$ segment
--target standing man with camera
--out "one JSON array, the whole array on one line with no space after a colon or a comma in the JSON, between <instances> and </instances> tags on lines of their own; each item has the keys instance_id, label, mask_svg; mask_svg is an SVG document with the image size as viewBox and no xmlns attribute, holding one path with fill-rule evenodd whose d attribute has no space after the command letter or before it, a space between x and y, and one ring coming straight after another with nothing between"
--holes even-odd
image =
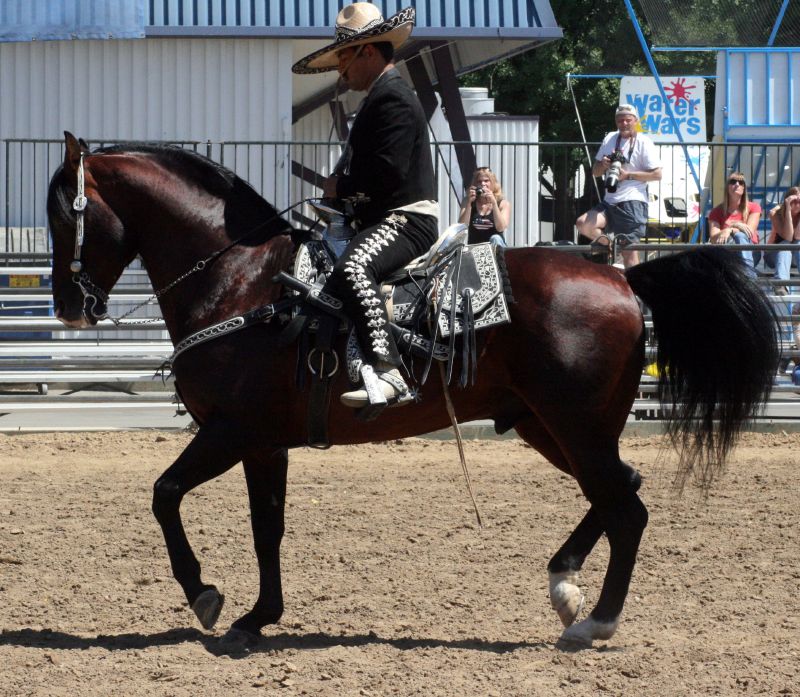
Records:
<instances>
[{"instance_id":1,"label":"standing man with camera","mask_svg":"<svg viewBox=\"0 0 800 697\"><path fill-rule=\"evenodd\" d=\"M593 241L611 232L618 236L623 235L628 242L643 238L648 217L648 205L647 182L662 180L661 164L654 142L647 136L637 132L638 115L635 107L629 104L620 104L616 110L615 119L617 130L608 134L599 148L592 170L592 176L603 176L606 192L602 201L577 219L576 224L579 233ZM640 263L638 251L627 251L623 249L621 253L625 269ZM608 237L600 239L601 243L608 244Z\"/></svg>"}]
</instances>

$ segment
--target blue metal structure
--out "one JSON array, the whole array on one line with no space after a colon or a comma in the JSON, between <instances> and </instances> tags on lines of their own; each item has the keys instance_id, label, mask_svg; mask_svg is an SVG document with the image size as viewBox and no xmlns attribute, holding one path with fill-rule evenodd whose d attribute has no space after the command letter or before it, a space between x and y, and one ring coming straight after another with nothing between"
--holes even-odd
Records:
<instances>
[{"instance_id":1,"label":"blue metal structure","mask_svg":"<svg viewBox=\"0 0 800 697\"><path fill-rule=\"evenodd\" d=\"M724 135L726 140L739 140L734 129L741 127L756 126L763 128L783 130L780 140L786 140L786 128L796 128L800 137L800 48L762 48L758 49L726 49L724 53L726 80L724 123ZM779 74L787 79L779 83L772 78ZM745 79L733 79L741 74Z\"/></svg>"},{"instance_id":2,"label":"blue metal structure","mask_svg":"<svg viewBox=\"0 0 800 697\"><path fill-rule=\"evenodd\" d=\"M146 0L1 0L0 5L0 41L32 41L84 39L128 39L145 37Z\"/></svg>"},{"instance_id":3,"label":"blue metal structure","mask_svg":"<svg viewBox=\"0 0 800 697\"><path fill-rule=\"evenodd\" d=\"M664 89L663 84L634 11L630 0L624 0L626 7L643 50L652 74L655 80L664 103L666 112L673 125L674 131L683 149L686 160L698 191L702 191L702 186L698 172L687 149L679 123L675 117L671 104ZM694 231L692 242L696 241L696 237L702 234L703 220L701 216L700 223Z\"/></svg>"},{"instance_id":4,"label":"blue metal structure","mask_svg":"<svg viewBox=\"0 0 800 697\"><path fill-rule=\"evenodd\" d=\"M773 46L777 36L780 27L789 4L789 0L784 0L778 13L771 33L766 46Z\"/></svg>"}]
</instances>

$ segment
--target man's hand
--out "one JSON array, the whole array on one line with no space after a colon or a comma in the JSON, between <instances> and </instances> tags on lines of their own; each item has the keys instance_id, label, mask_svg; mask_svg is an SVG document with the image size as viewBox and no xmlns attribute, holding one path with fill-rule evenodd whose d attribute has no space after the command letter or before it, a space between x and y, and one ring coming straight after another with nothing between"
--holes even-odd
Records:
<instances>
[{"instance_id":1,"label":"man's hand","mask_svg":"<svg viewBox=\"0 0 800 697\"><path fill-rule=\"evenodd\" d=\"M335 174L326 178L323 183L323 197L328 198L337 198L337 184L338 178Z\"/></svg>"}]
</instances>

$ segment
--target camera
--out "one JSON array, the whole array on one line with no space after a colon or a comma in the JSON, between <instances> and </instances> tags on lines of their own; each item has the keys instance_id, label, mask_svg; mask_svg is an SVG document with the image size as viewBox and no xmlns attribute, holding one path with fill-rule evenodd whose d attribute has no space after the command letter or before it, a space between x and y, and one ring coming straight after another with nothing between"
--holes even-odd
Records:
<instances>
[{"instance_id":1,"label":"camera","mask_svg":"<svg viewBox=\"0 0 800 697\"><path fill-rule=\"evenodd\" d=\"M481 187L476 187L475 191L476 195L476 197L479 197L483 195L484 191Z\"/></svg>"},{"instance_id":2,"label":"camera","mask_svg":"<svg viewBox=\"0 0 800 697\"><path fill-rule=\"evenodd\" d=\"M627 161L621 150L614 150L609 156L611 163L608 170L606 172L604 182L606 190L611 193L616 192L619 180L622 164L626 163Z\"/></svg>"}]
</instances>

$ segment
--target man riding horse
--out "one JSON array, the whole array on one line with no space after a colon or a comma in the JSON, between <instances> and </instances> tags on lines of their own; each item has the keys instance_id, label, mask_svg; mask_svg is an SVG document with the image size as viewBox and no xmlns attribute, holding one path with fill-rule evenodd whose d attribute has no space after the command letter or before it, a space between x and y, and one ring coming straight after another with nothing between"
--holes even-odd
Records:
<instances>
[{"instance_id":1,"label":"man riding horse","mask_svg":"<svg viewBox=\"0 0 800 697\"><path fill-rule=\"evenodd\" d=\"M399 405L412 401L411 393L399 370L402 365L378 282L429 250L437 238L439 215L427 122L419 100L394 66L394 52L411 34L415 13L413 8L406 8L386 20L372 3L357 2L342 9L337 16L334 43L316 51L294 64L294 73L311 74L337 69L344 84L351 90L368 92L359 107L343 154L332 175L324 180L323 195L352 205L357 232L335 266L324 290L341 299L354 326L368 369L362 369L363 388L341 394L342 404L359 409L377 400Z\"/></svg>"}]
</instances>

